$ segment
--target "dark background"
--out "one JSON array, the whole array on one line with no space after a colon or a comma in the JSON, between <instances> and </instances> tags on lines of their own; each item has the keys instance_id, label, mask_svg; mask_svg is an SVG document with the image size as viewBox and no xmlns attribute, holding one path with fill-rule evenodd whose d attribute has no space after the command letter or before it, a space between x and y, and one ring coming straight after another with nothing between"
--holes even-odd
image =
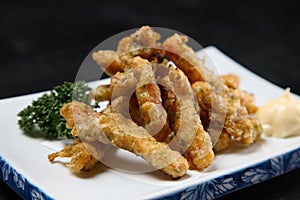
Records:
<instances>
[{"instance_id":1,"label":"dark background","mask_svg":"<svg viewBox=\"0 0 300 200\"><path fill-rule=\"evenodd\" d=\"M265 78L282 87L291 87L293 92L300 94L300 73L299 58L300 33L299 12L296 1L215 1L211 0L153 1L116 1L112 0L104 1L75 1L65 2L27 1L22 2L0 0L0 99L49 89L67 80L74 81L79 66L88 53L98 44L109 37L122 31L148 24L148 25L173 29L188 35L197 41L203 46L214 45L246 67ZM299 183L300 177L300 171L297 170L274 179L234 193L224 197L221 199L300 199ZM0 186L0 198L9 199L18 196L1 181Z\"/></svg>"}]
</instances>

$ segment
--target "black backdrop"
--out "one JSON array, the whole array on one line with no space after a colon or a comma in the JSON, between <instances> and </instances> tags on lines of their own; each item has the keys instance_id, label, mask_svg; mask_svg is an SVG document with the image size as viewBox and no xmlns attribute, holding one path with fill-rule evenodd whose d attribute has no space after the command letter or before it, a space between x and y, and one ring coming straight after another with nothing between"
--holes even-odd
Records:
<instances>
[{"instance_id":1,"label":"black backdrop","mask_svg":"<svg viewBox=\"0 0 300 200\"><path fill-rule=\"evenodd\" d=\"M109 37L120 32L146 24L173 29L188 35L197 41L203 46L214 45L252 71L282 87L291 87L293 92L300 94L300 68L299 64L300 26L299 20L300 15L295 1L215 1L211 0L153 1L121 1L109 0L57 2L35 1L21 2L0 0L0 99L50 89L66 80L74 81L77 70L85 57L97 44ZM221 199L300 199L300 194L297 182L300 177L300 171L297 170L288 174L229 195ZM1 180L0 187L0 198L8 199L16 196Z\"/></svg>"}]
</instances>

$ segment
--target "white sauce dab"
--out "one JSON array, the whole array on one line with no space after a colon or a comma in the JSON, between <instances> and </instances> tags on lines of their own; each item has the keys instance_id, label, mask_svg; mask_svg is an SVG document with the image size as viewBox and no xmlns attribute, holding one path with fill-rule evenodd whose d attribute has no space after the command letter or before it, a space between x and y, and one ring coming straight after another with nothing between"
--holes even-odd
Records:
<instances>
[{"instance_id":1,"label":"white sauce dab","mask_svg":"<svg viewBox=\"0 0 300 200\"><path fill-rule=\"evenodd\" d=\"M290 93L290 89L288 87L282 96L269 102L261 107L259 109L257 113L258 118L261 120L263 127L265 135L273 137L285 138L291 136L300 135L300 102L293 99Z\"/></svg>"}]
</instances>

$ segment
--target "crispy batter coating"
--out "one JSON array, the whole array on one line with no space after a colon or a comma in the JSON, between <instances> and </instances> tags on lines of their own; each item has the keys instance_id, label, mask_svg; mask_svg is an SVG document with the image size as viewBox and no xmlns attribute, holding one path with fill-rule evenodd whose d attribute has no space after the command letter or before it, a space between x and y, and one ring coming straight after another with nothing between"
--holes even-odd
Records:
<instances>
[{"instance_id":1,"label":"crispy batter coating","mask_svg":"<svg viewBox=\"0 0 300 200\"><path fill-rule=\"evenodd\" d=\"M230 134L225 131L227 130L223 129L220 136L219 137L214 147L214 150L215 152L219 152L227 148L231 145L232 140Z\"/></svg>"},{"instance_id":2,"label":"crispy batter coating","mask_svg":"<svg viewBox=\"0 0 300 200\"><path fill-rule=\"evenodd\" d=\"M143 26L134 33L129 36L124 38L120 40L116 51L110 50L100 50L92 54L92 57L96 62L107 74L112 75L118 72L124 72L128 68L130 68L132 61L135 56L140 56L147 59L151 60L156 59L156 54L163 54L163 51L159 50L160 46L157 42L160 38L160 34L153 31L151 27L147 26Z\"/></svg>"},{"instance_id":3,"label":"crispy batter coating","mask_svg":"<svg viewBox=\"0 0 300 200\"><path fill-rule=\"evenodd\" d=\"M49 160L52 164L56 158L59 157L70 157L71 161L67 164L66 165L70 170L73 173L79 173L83 171L87 171L93 168L96 163L103 157L104 153L104 152L100 143L95 144L83 143L80 139L76 139L73 144L69 144L63 148L63 149L58 152L53 153L47 156Z\"/></svg>"},{"instance_id":4,"label":"crispy batter coating","mask_svg":"<svg viewBox=\"0 0 300 200\"><path fill-rule=\"evenodd\" d=\"M224 119L226 110L225 105L226 103L224 94L221 92L222 93L217 92L213 86L207 82L199 81L196 82L192 84L193 91L194 91L198 101L198 105L199 105L201 111L200 114L201 119L206 130L207 129L208 129L211 122L212 120L214 123L223 124Z\"/></svg>"},{"instance_id":5,"label":"crispy batter coating","mask_svg":"<svg viewBox=\"0 0 300 200\"><path fill-rule=\"evenodd\" d=\"M110 101L111 97L111 90L110 85L100 84L102 85L97 86L95 90L93 90L92 96L96 101L101 102L106 101Z\"/></svg>"},{"instance_id":6,"label":"crispy batter coating","mask_svg":"<svg viewBox=\"0 0 300 200\"><path fill-rule=\"evenodd\" d=\"M241 104L246 107L247 110L249 114L255 114L257 112L258 108L255 103L255 99L253 94L247 92L239 89L237 89L237 91L238 95L241 100Z\"/></svg>"},{"instance_id":7,"label":"crispy batter coating","mask_svg":"<svg viewBox=\"0 0 300 200\"><path fill-rule=\"evenodd\" d=\"M191 169L195 169L202 170L208 167L213 162L214 158L214 154L212 150L212 144L210 138L208 134L204 129L197 111L197 105L195 97L192 89L188 79L185 75L179 68L175 69L172 67L170 67L169 74L168 76L159 78L159 82L160 82L165 86L165 90L168 90L172 92L165 92L166 98L171 97L170 101L167 99L164 101L165 107L169 113L170 121L172 121L174 130L176 136L174 139L176 143L170 143L171 147L176 149L181 152L184 152L184 155L188 161Z\"/></svg>"},{"instance_id":8,"label":"crispy batter coating","mask_svg":"<svg viewBox=\"0 0 300 200\"><path fill-rule=\"evenodd\" d=\"M239 98L239 94L238 90L228 89L227 89L225 93L226 93L226 116L225 120L224 127L229 134L231 134L235 140L239 140L244 143L246 144L250 144L254 142L258 139L259 139L262 132L261 123L260 125L259 121L256 117L249 115L249 114L246 107L245 106L241 104L241 99Z\"/></svg>"},{"instance_id":9,"label":"crispy batter coating","mask_svg":"<svg viewBox=\"0 0 300 200\"><path fill-rule=\"evenodd\" d=\"M240 84L240 79L237 75L233 74L224 74L226 75L221 75L221 78L224 84L230 88L234 89L238 89L238 88Z\"/></svg>"},{"instance_id":10,"label":"crispy batter coating","mask_svg":"<svg viewBox=\"0 0 300 200\"><path fill-rule=\"evenodd\" d=\"M205 59L200 59L196 54L193 49L186 44L188 41L188 37L186 36L175 33L173 36L171 36L165 40L162 44L163 49L164 49L167 56L167 57L175 63L177 67L181 69L189 79L192 84L196 81L206 81L212 83L212 82L216 82L216 77L213 72L204 66Z\"/></svg>"},{"instance_id":11,"label":"crispy batter coating","mask_svg":"<svg viewBox=\"0 0 300 200\"><path fill-rule=\"evenodd\" d=\"M77 103L68 103L63 106L60 110L61 115L66 119L66 127L72 129L72 132L73 136L78 136L82 140L85 142L92 142L99 141L105 144L108 144L109 142L105 135L102 132L96 119L96 114L91 107L85 104L81 104Z\"/></svg>"},{"instance_id":12,"label":"crispy batter coating","mask_svg":"<svg viewBox=\"0 0 300 200\"><path fill-rule=\"evenodd\" d=\"M178 125L180 124L174 122L177 120L175 119L180 117L180 110L176 108L178 108L180 107L179 103L176 98L176 96L171 90L163 89L162 90L162 95L163 105L167 113L169 124L170 128L173 130L177 130L180 128L175 126Z\"/></svg>"},{"instance_id":13,"label":"crispy batter coating","mask_svg":"<svg viewBox=\"0 0 300 200\"><path fill-rule=\"evenodd\" d=\"M129 69L122 73L119 72L112 76L111 79L110 86L111 96L112 100L120 96L125 96L130 97L132 93L133 94L136 87L137 81L133 70Z\"/></svg>"},{"instance_id":14,"label":"crispy batter coating","mask_svg":"<svg viewBox=\"0 0 300 200\"><path fill-rule=\"evenodd\" d=\"M145 124L145 123L141 114L138 102L135 94L133 94L130 99L129 105L129 109L130 117L136 124L140 126L144 126Z\"/></svg>"},{"instance_id":15,"label":"crispy batter coating","mask_svg":"<svg viewBox=\"0 0 300 200\"><path fill-rule=\"evenodd\" d=\"M137 82L133 70L128 69L126 72L118 72L111 76L110 83L109 85L101 85L97 86L97 87L93 93L94 93L94 97L96 101L100 102L105 101L111 101L120 96L125 96L129 98L131 93L135 93L134 92Z\"/></svg>"},{"instance_id":16,"label":"crispy batter coating","mask_svg":"<svg viewBox=\"0 0 300 200\"><path fill-rule=\"evenodd\" d=\"M190 163L192 162L194 166L191 167L200 170L204 169L210 165L211 165L214 159L214 154L212 150L212 144L210 138L208 134L204 129L202 125L201 120L196 110L196 102L194 94L190 84L187 78L183 72L177 68L176 70L170 67L170 78L174 84L174 88L180 107L180 118L174 122L180 124L180 125L176 135L179 139L179 141L185 140L186 142L189 136L193 126L194 125L196 129L196 133L194 138L191 144L188 149L184 154L187 158L191 158Z\"/></svg>"},{"instance_id":17,"label":"crispy batter coating","mask_svg":"<svg viewBox=\"0 0 300 200\"><path fill-rule=\"evenodd\" d=\"M93 60L109 75L112 75L116 73L117 72L123 72L127 64L126 58L119 56L119 55L116 51L110 50L100 50L98 51L93 53L92 56Z\"/></svg>"},{"instance_id":18,"label":"crispy batter coating","mask_svg":"<svg viewBox=\"0 0 300 200\"><path fill-rule=\"evenodd\" d=\"M138 104L139 104L140 112L144 122L144 124L149 133L155 137L159 141L168 143L171 141L173 133L168 124L167 118L167 114L162 105L161 92L159 86L157 85L153 69L149 61L145 59L139 57L135 57L133 61L132 67L135 73L138 82L137 87L135 92Z\"/></svg>"},{"instance_id":19,"label":"crispy batter coating","mask_svg":"<svg viewBox=\"0 0 300 200\"><path fill-rule=\"evenodd\" d=\"M251 115L250 114L245 106L241 102L241 90L237 89L227 87L227 84L223 86L224 90L224 96L221 96L213 91L213 88L208 82L195 82L192 86L195 93L197 97L200 108L209 115L202 115L202 118L207 118L204 121L210 122L211 120L212 108L213 108L219 113L223 109L225 109L225 114L224 129L219 139L222 141L217 141L217 145L216 149L221 149L222 150L228 147L230 143L228 142L229 138L239 141L246 144L250 144L254 142L259 139L262 132L261 124L258 119ZM221 99L225 100L225 105L220 107L217 105L222 105L222 103L214 103L212 107L212 105L212 103ZM230 137L227 136L229 133ZM252 106L253 101L251 101Z\"/></svg>"},{"instance_id":20,"label":"crispy batter coating","mask_svg":"<svg viewBox=\"0 0 300 200\"><path fill-rule=\"evenodd\" d=\"M142 127L138 126L129 119L126 119L121 115L117 113L110 113L112 114L98 116L99 122L102 127L104 132L114 145L134 153L142 157L150 164L154 167L161 170L172 177L177 178L184 175L188 169L188 165L186 160L177 152L172 150L164 143L158 142Z\"/></svg>"},{"instance_id":21,"label":"crispy batter coating","mask_svg":"<svg viewBox=\"0 0 300 200\"><path fill-rule=\"evenodd\" d=\"M221 78L224 84L228 87L232 89L236 90L237 94L241 101L241 104L246 107L249 114L255 114L258 108L255 104L255 99L253 95L253 94L248 93L245 91L239 89L240 82L240 78L237 75L233 74L225 74L227 75L222 75Z\"/></svg>"},{"instance_id":22,"label":"crispy batter coating","mask_svg":"<svg viewBox=\"0 0 300 200\"><path fill-rule=\"evenodd\" d=\"M104 134L108 138L112 144L116 146L134 153L142 157L150 164L154 167L161 170L172 177L177 178L183 176L186 172L188 168L188 164L186 160L177 152L172 150L164 143L157 142L156 139L151 136L143 127L139 126L129 119L127 119L119 113L111 113L107 112L105 113L96 113L96 119L100 127L100 135ZM75 112L77 116L93 116L95 112L94 112L92 108L86 105L79 102L74 101L67 104L65 108L71 107L76 109L72 109L73 114L65 115L67 117L73 116ZM85 135L80 132L82 140L85 140ZM70 118L66 118L67 122L68 120L75 121L72 117ZM89 125L88 123L85 123L85 127ZM80 119L78 122L82 122ZM90 138L89 134L87 138ZM89 129L88 127L85 129Z\"/></svg>"},{"instance_id":23,"label":"crispy batter coating","mask_svg":"<svg viewBox=\"0 0 300 200\"><path fill-rule=\"evenodd\" d=\"M156 48L157 46L157 42L160 38L160 34L154 31L151 27L147 26L142 26L142 27L132 34L131 35L120 40L117 48L117 52L120 53L130 52L134 56L140 56L144 58L147 57L152 54L152 48Z\"/></svg>"},{"instance_id":24,"label":"crispy batter coating","mask_svg":"<svg viewBox=\"0 0 300 200\"><path fill-rule=\"evenodd\" d=\"M214 159L214 151L219 152L229 147L233 140L246 144L251 144L260 139L262 131L261 123L254 115L257 109L253 95L239 89L240 78L233 74L218 76L204 66L204 59L199 59L193 49L187 45L188 37L176 33L159 44L160 35L148 26L143 26L134 33L120 40L116 51L110 50L102 50L93 53L92 57L96 62L107 74L111 75L110 85L99 85L92 94L96 101L109 101L109 105L99 113L95 113L91 107L75 101L64 105L60 113L67 121L66 126L72 129L72 135L80 137L81 141L77 141L73 144L67 146L59 152L49 155L49 159L52 163L56 157L71 157L71 161L67 166L75 173L91 168L102 155L100 150L92 145L96 144L109 143L140 156L151 165L174 178L182 177L189 168L202 170L211 165ZM168 66L168 61L175 63L177 68Z\"/></svg>"}]
</instances>

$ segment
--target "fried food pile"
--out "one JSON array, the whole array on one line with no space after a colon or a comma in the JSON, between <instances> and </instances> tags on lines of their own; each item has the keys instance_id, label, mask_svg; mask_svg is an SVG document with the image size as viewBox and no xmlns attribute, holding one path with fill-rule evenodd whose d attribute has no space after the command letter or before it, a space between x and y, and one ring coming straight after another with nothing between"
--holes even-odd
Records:
<instances>
[{"instance_id":1,"label":"fried food pile","mask_svg":"<svg viewBox=\"0 0 300 200\"><path fill-rule=\"evenodd\" d=\"M120 40L116 51L110 50L101 50L93 53L92 57L99 66L111 77L109 85L99 85L91 95L98 102L109 101L108 105L102 112L97 112L90 106L76 101L66 104L61 108L61 115L67 120L66 127L72 129L72 134L80 138L57 153L47 156L52 163L58 157L70 157L71 161L67 165L74 174L91 169L101 158L107 145L112 145L131 152L142 158L150 165L173 178L178 178L186 174L188 169L203 170L212 164L216 153L229 147L234 141L246 144L251 144L260 139L262 131L261 123L255 116L257 109L253 95L239 89L240 78L232 74L218 76L211 70L204 66L204 61L197 56L193 49L187 45L188 37L176 33L163 41L159 42L161 35L148 26L143 26L134 33Z\"/></svg>"}]
</instances>

